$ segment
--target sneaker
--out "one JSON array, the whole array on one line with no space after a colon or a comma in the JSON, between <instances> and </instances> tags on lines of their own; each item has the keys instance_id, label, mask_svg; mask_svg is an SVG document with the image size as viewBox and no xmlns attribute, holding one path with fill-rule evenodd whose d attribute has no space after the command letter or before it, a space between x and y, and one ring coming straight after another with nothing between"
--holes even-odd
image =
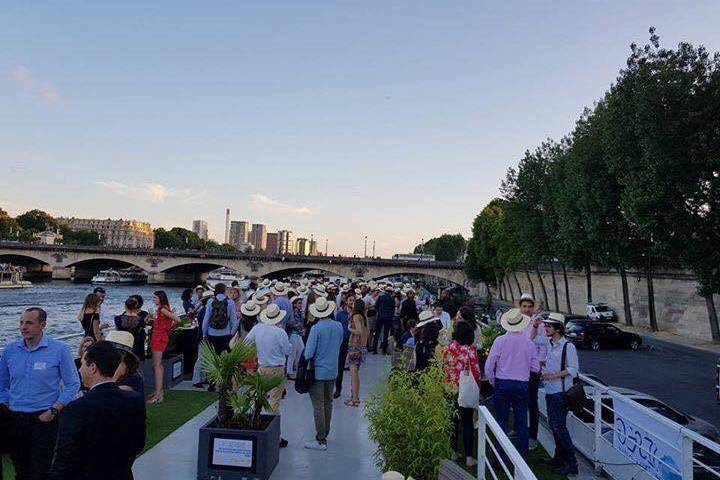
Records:
<instances>
[{"instance_id":1,"label":"sneaker","mask_svg":"<svg viewBox=\"0 0 720 480\"><path fill-rule=\"evenodd\" d=\"M281 437L279 444L279 448L285 448L288 446L288 442L286 439L282 438Z\"/></svg>"},{"instance_id":2,"label":"sneaker","mask_svg":"<svg viewBox=\"0 0 720 480\"><path fill-rule=\"evenodd\" d=\"M305 443L304 448L313 450L326 451L327 449L327 444L325 443L321 443L316 440L316 441L309 442Z\"/></svg>"},{"instance_id":3,"label":"sneaker","mask_svg":"<svg viewBox=\"0 0 720 480\"><path fill-rule=\"evenodd\" d=\"M538 440L534 439L530 438L532 439L529 439L529 450L532 451L538 448L539 444Z\"/></svg>"}]
</instances>

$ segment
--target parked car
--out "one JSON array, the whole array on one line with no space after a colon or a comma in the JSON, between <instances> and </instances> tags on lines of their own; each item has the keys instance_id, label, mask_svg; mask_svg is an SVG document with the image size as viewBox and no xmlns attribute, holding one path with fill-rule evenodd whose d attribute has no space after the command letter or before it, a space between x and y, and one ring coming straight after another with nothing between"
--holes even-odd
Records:
<instances>
[{"instance_id":1,"label":"parked car","mask_svg":"<svg viewBox=\"0 0 720 480\"><path fill-rule=\"evenodd\" d=\"M629 348L633 350L638 350L642 344L642 338L637 334L621 330L615 326L604 322L599 322L587 320L573 320L566 323L566 338L571 341L578 347L588 348L596 351L602 348Z\"/></svg>"},{"instance_id":2,"label":"parked car","mask_svg":"<svg viewBox=\"0 0 720 480\"><path fill-rule=\"evenodd\" d=\"M611 307L604 303L591 303L586 305L586 312L587 318L591 320L602 321L617 321L617 316L615 312Z\"/></svg>"}]
</instances>

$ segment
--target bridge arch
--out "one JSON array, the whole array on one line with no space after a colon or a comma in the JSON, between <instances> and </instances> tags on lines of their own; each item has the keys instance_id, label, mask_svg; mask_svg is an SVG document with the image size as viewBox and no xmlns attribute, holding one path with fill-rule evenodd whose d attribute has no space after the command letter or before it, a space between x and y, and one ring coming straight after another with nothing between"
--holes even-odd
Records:
<instances>
[{"instance_id":1,"label":"bridge arch","mask_svg":"<svg viewBox=\"0 0 720 480\"><path fill-rule=\"evenodd\" d=\"M314 271L320 271L330 275L344 277L346 276L338 269L334 270L330 270L326 268L321 268L317 266L293 266L289 267L280 267L280 268L268 271L264 276L271 279L275 278L279 279L288 275Z\"/></svg>"},{"instance_id":2,"label":"bridge arch","mask_svg":"<svg viewBox=\"0 0 720 480\"><path fill-rule=\"evenodd\" d=\"M71 262L64 266L68 268L72 267L93 270L102 270L112 268L123 268L136 267L147 271L147 266L143 266L140 262L132 262L125 258L100 257L98 258L85 258Z\"/></svg>"},{"instance_id":3,"label":"bridge arch","mask_svg":"<svg viewBox=\"0 0 720 480\"><path fill-rule=\"evenodd\" d=\"M237 270L237 265L229 261L226 262L221 259L214 259L211 261L203 261L189 262L172 265L164 268L160 268L160 273L207 273L220 268L227 268Z\"/></svg>"},{"instance_id":4,"label":"bridge arch","mask_svg":"<svg viewBox=\"0 0 720 480\"><path fill-rule=\"evenodd\" d=\"M0 254L0 263L9 263L18 266L49 266L50 264L47 260L38 255L14 254Z\"/></svg>"}]
</instances>

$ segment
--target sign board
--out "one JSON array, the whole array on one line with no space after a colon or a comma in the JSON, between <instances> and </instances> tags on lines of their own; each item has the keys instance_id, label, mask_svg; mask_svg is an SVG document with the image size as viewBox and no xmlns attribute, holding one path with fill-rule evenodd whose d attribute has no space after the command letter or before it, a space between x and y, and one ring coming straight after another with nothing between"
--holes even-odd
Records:
<instances>
[{"instance_id":1,"label":"sign board","mask_svg":"<svg viewBox=\"0 0 720 480\"><path fill-rule=\"evenodd\" d=\"M611 392L615 414L613 438L613 445L615 449L637 463L641 467L658 480L681 480L680 467L680 454L681 437L680 426L661 421L649 414L646 409L625 399L619 394Z\"/></svg>"},{"instance_id":2,"label":"sign board","mask_svg":"<svg viewBox=\"0 0 720 480\"><path fill-rule=\"evenodd\" d=\"M254 442L250 439L224 438L216 436L212 439L211 458L211 464L215 467L232 467L244 469L249 469L253 468L253 458Z\"/></svg>"},{"instance_id":3,"label":"sign board","mask_svg":"<svg viewBox=\"0 0 720 480\"><path fill-rule=\"evenodd\" d=\"M173 381L178 379L179 378L183 375L183 363L182 359L179 359L172 363L172 379Z\"/></svg>"}]
</instances>

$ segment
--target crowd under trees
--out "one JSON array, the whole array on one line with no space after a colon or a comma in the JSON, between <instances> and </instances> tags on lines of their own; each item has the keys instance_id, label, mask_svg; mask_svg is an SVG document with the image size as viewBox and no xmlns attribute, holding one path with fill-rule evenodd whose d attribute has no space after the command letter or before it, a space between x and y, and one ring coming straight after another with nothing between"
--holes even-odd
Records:
<instances>
[{"instance_id":1,"label":"crowd under trees","mask_svg":"<svg viewBox=\"0 0 720 480\"><path fill-rule=\"evenodd\" d=\"M692 271L698 280L698 294L706 300L713 340L720 340L716 311L712 295L720 293L720 54L683 42L673 49L663 48L653 27L646 46L633 45L626 65L604 96L582 114L571 133L559 140L548 139L532 151L528 150L516 168L510 168L501 184L501 196L488 203L474 220L467 250L466 269L468 276L513 297L510 285L518 282L517 275L537 273L540 266L551 269L552 283L564 281L567 293L567 268L583 269L587 276L587 299L592 302L591 265L615 271L621 276L626 323L632 324L627 277L627 270L643 272L647 286L649 321L652 329L657 331L652 274L659 269L686 269ZM571 312L569 298L548 297L548 288L541 283L537 294L549 308Z\"/></svg>"}]
</instances>

